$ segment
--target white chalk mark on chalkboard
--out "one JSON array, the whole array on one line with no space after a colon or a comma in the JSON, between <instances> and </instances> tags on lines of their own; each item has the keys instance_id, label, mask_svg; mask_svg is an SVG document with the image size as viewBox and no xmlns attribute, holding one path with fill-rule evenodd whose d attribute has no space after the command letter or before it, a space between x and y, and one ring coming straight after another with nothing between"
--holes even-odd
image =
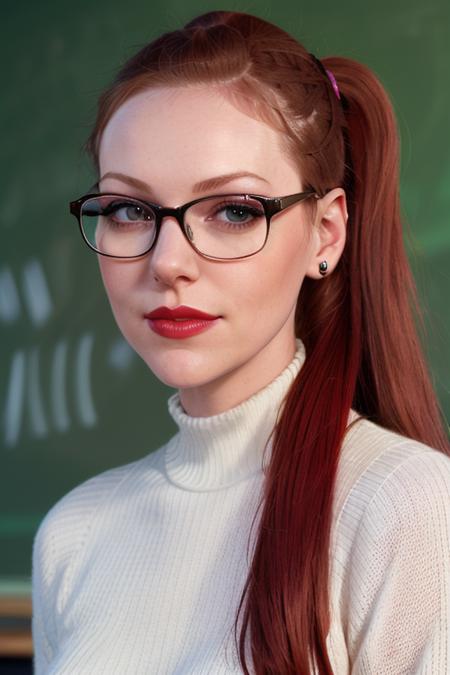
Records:
<instances>
[{"instance_id":1,"label":"white chalk mark on chalkboard","mask_svg":"<svg viewBox=\"0 0 450 675\"><path fill-rule=\"evenodd\" d=\"M66 392L67 340L63 339L57 345L54 350L51 371L51 386L50 391L52 416L55 428L61 432L67 431L70 426L70 419L67 407Z\"/></svg>"},{"instance_id":2,"label":"white chalk mark on chalkboard","mask_svg":"<svg viewBox=\"0 0 450 675\"><path fill-rule=\"evenodd\" d=\"M43 405L43 399L40 387L40 379L39 356L38 348L34 346L29 355L29 385L28 390L29 406L32 430L35 437L41 438L48 435L48 426L45 417Z\"/></svg>"},{"instance_id":3,"label":"white chalk mark on chalkboard","mask_svg":"<svg viewBox=\"0 0 450 675\"><path fill-rule=\"evenodd\" d=\"M25 353L21 350L15 352L12 357L4 413L4 428L5 432L4 439L6 447L12 447L16 445L18 440L23 416L25 383Z\"/></svg>"},{"instance_id":4,"label":"white chalk mark on chalkboard","mask_svg":"<svg viewBox=\"0 0 450 675\"><path fill-rule=\"evenodd\" d=\"M24 266L23 275L23 291L25 300L29 314L34 325L39 326L45 323L48 319L52 311L52 304L48 287L42 267L38 260L32 260Z\"/></svg>"},{"instance_id":5,"label":"white chalk mark on chalkboard","mask_svg":"<svg viewBox=\"0 0 450 675\"><path fill-rule=\"evenodd\" d=\"M90 377L90 367L94 338L93 334L87 333L80 339L76 358L75 371L75 386L76 400L80 422L87 427L91 427L95 425L97 421L97 417L94 406L91 388Z\"/></svg>"},{"instance_id":6,"label":"white chalk mark on chalkboard","mask_svg":"<svg viewBox=\"0 0 450 675\"><path fill-rule=\"evenodd\" d=\"M108 359L109 365L115 369L121 371L126 371L130 366L133 360L135 353L126 341L122 338L117 338L109 350Z\"/></svg>"},{"instance_id":7,"label":"white chalk mark on chalkboard","mask_svg":"<svg viewBox=\"0 0 450 675\"><path fill-rule=\"evenodd\" d=\"M6 323L11 323L17 320L20 314L20 303L18 291L11 271L8 266L0 270L0 320Z\"/></svg>"}]
</instances>

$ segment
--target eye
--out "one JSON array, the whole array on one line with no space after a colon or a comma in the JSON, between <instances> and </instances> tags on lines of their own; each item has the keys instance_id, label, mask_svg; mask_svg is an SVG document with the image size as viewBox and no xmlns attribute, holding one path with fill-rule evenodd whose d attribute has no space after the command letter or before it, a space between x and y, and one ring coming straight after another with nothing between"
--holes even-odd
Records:
<instances>
[{"instance_id":1,"label":"eye","mask_svg":"<svg viewBox=\"0 0 450 675\"><path fill-rule=\"evenodd\" d=\"M246 206L239 204L230 204L222 208L222 210L228 219L233 222L243 222L254 216L258 216L259 215L257 211Z\"/></svg>"},{"instance_id":2,"label":"eye","mask_svg":"<svg viewBox=\"0 0 450 675\"><path fill-rule=\"evenodd\" d=\"M209 216L208 220L214 221L218 223L233 225L247 225L254 224L260 219L264 217L264 212L258 203L247 204L237 200L233 201L222 201L214 205L213 213Z\"/></svg>"},{"instance_id":3,"label":"eye","mask_svg":"<svg viewBox=\"0 0 450 675\"><path fill-rule=\"evenodd\" d=\"M112 202L105 207L102 212L104 216L109 216L115 222L129 223L147 221L154 221L155 216L153 211L144 205L132 202L122 202Z\"/></svg>"}]
</instances>

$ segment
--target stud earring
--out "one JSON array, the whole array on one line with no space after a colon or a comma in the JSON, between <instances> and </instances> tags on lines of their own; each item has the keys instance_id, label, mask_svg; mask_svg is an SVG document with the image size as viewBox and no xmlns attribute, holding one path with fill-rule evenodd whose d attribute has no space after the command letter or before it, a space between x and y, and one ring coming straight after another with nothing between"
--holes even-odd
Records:
<instances>
[{"instance_id":1,"label":"stud earring","mask_svg":"<svg viewBox=\"0 0 450 675\"><path fill-rule=\"evenodd\" d=\"M323 276L327 274L328 266L327 262L326 260L319 262L319 273Z\"/></svg>"}]
</instances>

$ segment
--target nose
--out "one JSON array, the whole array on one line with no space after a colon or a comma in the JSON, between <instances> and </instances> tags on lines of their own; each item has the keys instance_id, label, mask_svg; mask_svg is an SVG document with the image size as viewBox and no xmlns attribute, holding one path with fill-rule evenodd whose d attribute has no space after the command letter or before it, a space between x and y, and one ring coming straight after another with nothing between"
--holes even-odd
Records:
<instances>
[{"instance_id":1,"label":"nose","mask_svg":"<svg viewBox=\"0 0 450 675\"><path fill-rule=\"evenodd\" d=\"M158 239L150 253L150 268L152 273L155 278L166 285L172 286L180 279L192 281L198 278L200 257L188 242L177 220L172 216L165 216L162 221Z\"/></svg>"}]
</instances>

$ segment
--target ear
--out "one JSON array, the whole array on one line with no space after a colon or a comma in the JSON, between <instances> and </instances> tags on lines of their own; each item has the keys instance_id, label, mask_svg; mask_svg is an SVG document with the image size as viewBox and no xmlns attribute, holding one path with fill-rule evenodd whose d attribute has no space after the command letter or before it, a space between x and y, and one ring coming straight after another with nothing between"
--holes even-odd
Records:
<instances>
[{"instance_id":1,"label":"ear","mask_svg":"<svg viewBox=\"0 0 450 675\"><path fill-rule=\"evenodd\" d=\"M327 276L333 271L337 264L344 249L346 238L346 227L348 216L345 191L341 188L334 188L323 197L317 201L317 208L314 226L314 243L309 264L305 275L315 279L323 278L319 271L319 263L326 260L328 266Z\"/></svg>"}]
</instances>

